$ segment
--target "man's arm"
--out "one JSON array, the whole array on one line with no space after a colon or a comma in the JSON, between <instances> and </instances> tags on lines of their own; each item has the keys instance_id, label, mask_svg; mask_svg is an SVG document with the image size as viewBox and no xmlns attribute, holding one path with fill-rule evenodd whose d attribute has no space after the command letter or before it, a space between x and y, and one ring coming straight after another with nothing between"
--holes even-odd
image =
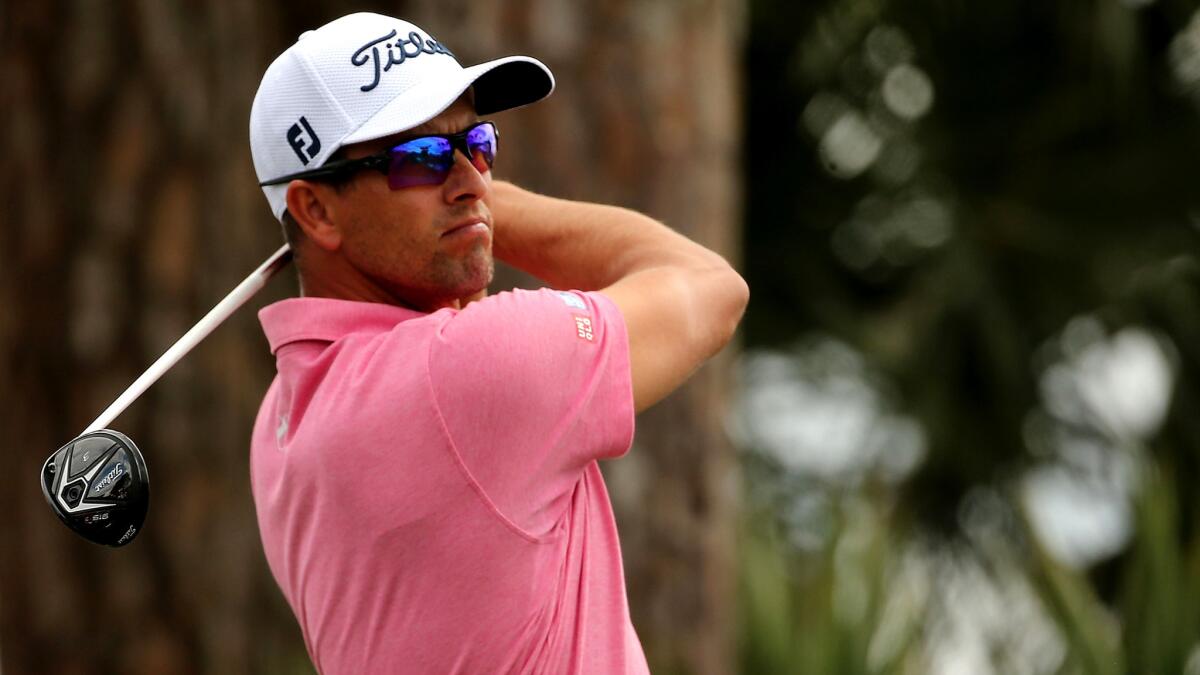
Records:
<instances>
[{"instance_id":1,"label":"man's arm","mask_svg":"<svg viewBox=\"0 0 1200 675\"><path fill-rule=\"evenodd\" d=\"M723 258L648 217L623 208L563 200L534 194L502 181L494 181L491 203L494 219L493 249L495 257L556 287L601 292L619 306L629 334L634 403L640 413L681 385L702 363L720 350L731 338L748 302L749 289L741 277Z\"/></svg>"}]
</instances>

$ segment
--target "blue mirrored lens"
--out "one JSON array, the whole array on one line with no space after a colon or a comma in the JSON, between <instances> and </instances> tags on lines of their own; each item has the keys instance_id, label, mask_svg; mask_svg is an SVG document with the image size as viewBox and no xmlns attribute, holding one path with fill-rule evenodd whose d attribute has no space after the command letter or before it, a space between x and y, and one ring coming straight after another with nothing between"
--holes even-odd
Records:
<instances>
[{"instance_id":1,"label":"blue mirrored lens","mask_svg":"<svg viewBox=\"0 0 1200 675\"><path fill-rule=\"evenodd\" d=\"M470 157L472 162L481 173L487 171L493 166L497 147L497 140L495 128L491 123L481 123L467 132L467 145L470 150Z\"/></svg>"},{"instance_id":2,"label":"blue mirrored lens","mask_svg":"<svg viewBox=\"0 0 1200 675\"><path fill-rule=\"evenodd\" d=\"M427 185L439 185L445 181L454 165L456 145L463 150L479 173L489 172L494 162L497 145L497 133L492 123L484 122L476 125L465 132L447 137L431 136L413 139L394 146L390 151L388 178L389 187L394 190L412 186Z\"/></svg>"},{"instance_id":3,"label":"blue mirrored lens","mask_svg":"<svg viewBox=\"0 0 1200 675\"><path fill-rule=\"evenodd\" d=\"M449 139L437 137L423 137L402 143L392 148L388 176L389 187L393 190L415 185L437 185L443 183L453 164L453 147Z\"/></svg>"}]
</instances>

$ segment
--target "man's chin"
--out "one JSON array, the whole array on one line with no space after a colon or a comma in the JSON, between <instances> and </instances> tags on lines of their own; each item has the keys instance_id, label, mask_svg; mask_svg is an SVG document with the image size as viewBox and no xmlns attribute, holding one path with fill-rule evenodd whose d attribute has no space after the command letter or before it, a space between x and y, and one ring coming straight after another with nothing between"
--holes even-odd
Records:
<instances>
[{"instance_id":1,"label":"man's chin","mask_svg":"<svg viewBox=\"0 0 1200 675\"><path fill-rule=\"evenodd\" d=\"M487 296L489 287L494 275L490 268L487 274L480 278L458 295L463 306L470 302L481 299Z\"/></svg>"},{"instance_id":2,"label":"man's chin","mask_svg":"<svg viewBox=\"0 0 1200 675\"><path fill-rule=\"evenodd\" d=\"M436 301L431 304L440 305L471 301L486 297L488 288L494 277L494 263L490 254L460 261L459 264L441 267L441 273L433 275L426 280L427 296Z\"/></svg>"},{"instance_id":3,"label":"man's chin","mask_svg":"<svg viewBox=\"0 0 1200 675\"><path fill-rule=\"evenodd\" d=\"M471 297L480 293L486 294L488 288L494 279L494 259L488 254L485 259L480 261L467 275L471 280L464 292L458 297Z\"/></svg>"}]
</instances>

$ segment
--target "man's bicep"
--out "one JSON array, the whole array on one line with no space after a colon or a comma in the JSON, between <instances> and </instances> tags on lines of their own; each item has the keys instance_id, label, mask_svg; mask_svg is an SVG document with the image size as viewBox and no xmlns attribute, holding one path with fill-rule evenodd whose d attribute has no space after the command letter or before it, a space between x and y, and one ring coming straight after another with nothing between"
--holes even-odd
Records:
<instances>
[{"instance_id":1,"label":"man's bicep","mask_svg":"<svg viewBox=\"0 0 1200 675\"><path fill-rule=\"evenodd\" d=\"M628 334L634 403L636 411L641 412L666 396L681 385L692 373L728 341L741 311L730 321L727 297L744 290L744 282L731 270L681 270L673 268L656 268L633 274L600 291L617 305L623 316Z\"/></svg>"}]
</instances>

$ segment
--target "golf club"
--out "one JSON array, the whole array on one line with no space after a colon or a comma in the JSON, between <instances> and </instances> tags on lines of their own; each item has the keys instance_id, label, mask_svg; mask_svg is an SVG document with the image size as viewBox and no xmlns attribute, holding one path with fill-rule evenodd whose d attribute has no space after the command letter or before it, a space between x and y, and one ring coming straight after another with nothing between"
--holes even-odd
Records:
<instances>
[{"instance_id":1,"label":"golf club","mask_svg":"<svg viewBox=\"0 0 1200 675\"><path fill-rule=\"evenodd\" d=\"M52 510L74 532L95 543L115 547L123 546L131 542L142 528L149 502L149 476L143 455L131 439L123 434L104 428L192 349L263 287L293 257L289 247L285 245L274 253L165 352L77 437L50 455L41 469L40 480L43 493Z\"/></svg>"}]
</instances>

